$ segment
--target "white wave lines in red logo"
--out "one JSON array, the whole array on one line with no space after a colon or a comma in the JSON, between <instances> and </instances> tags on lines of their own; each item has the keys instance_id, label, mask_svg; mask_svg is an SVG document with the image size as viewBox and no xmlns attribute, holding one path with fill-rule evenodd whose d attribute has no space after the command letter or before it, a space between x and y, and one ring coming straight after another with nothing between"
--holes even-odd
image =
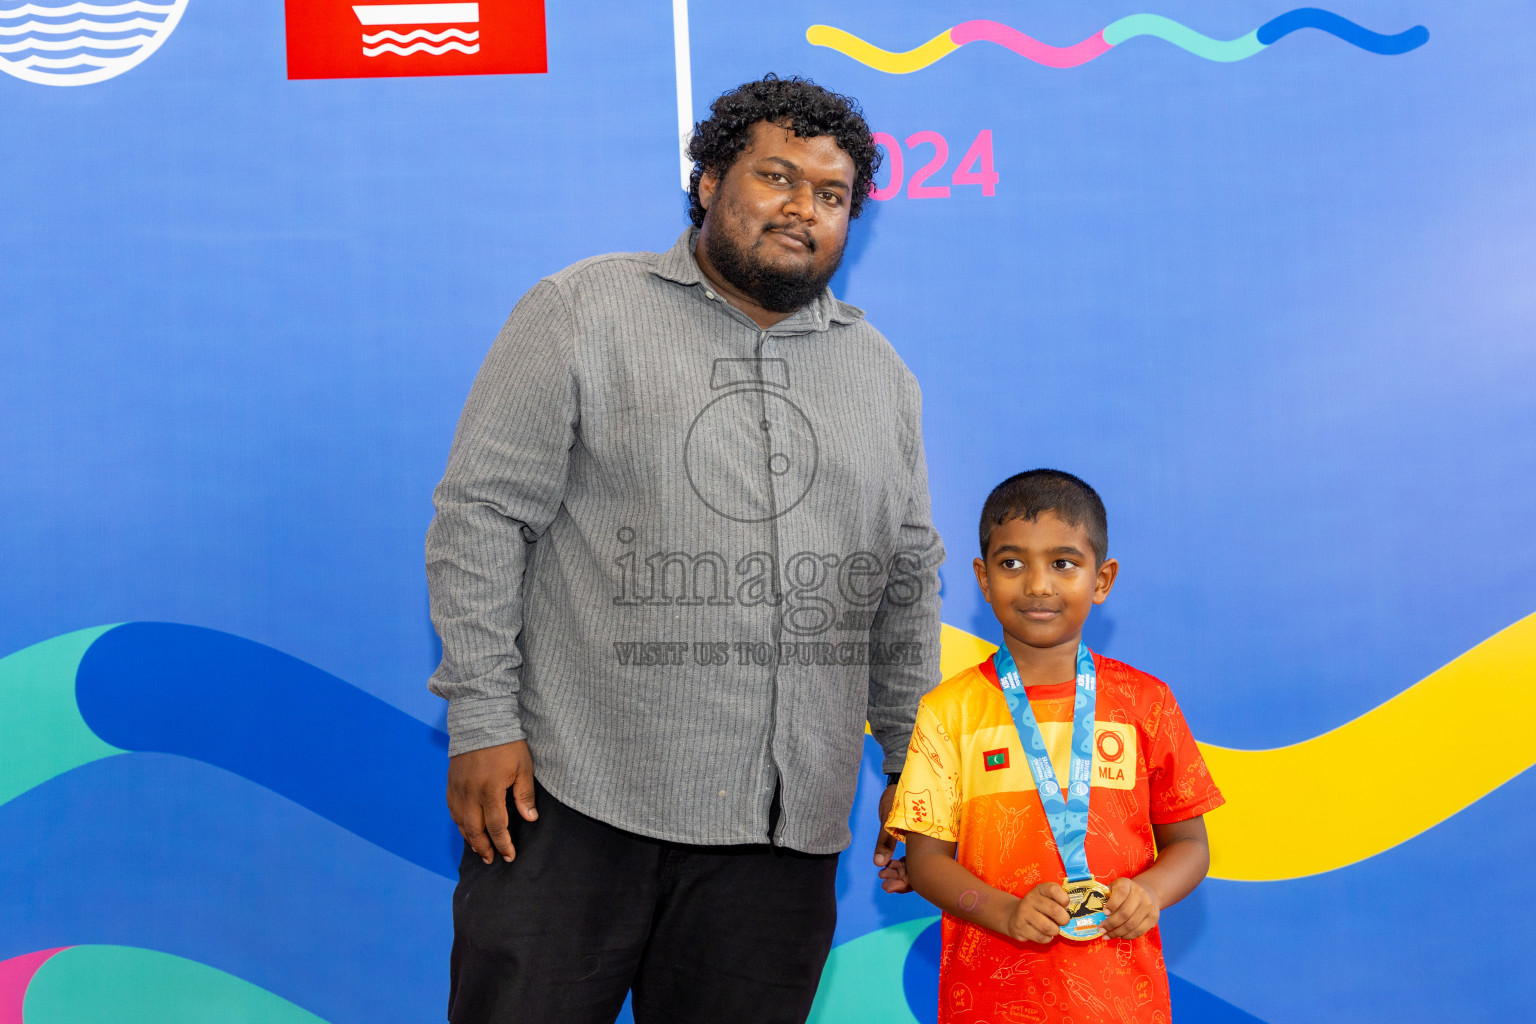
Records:
<instances>
[{"instance_id":1,"label":"white wave lines in red logo","mask_svg":"<svg viewBox=\"0 0 1536 1024\"><path fill-rule=\"evenodd\" d=\"M418 3L414 4L379 4L353 5L352 10L365 29L362 35L363 54L368 57L376 57L386 53L407 56L418 54L440 56L451 51L469 54L480 53L479 3Z\"/></svg>"},{"instance_id":2,"label":"white wave lines in red logo","mask_svg":"<svg viewBox=\"0 0 1536 1024\"><path fill-rule=\"evenodd\" d=\"M286 0L288 78L297 79L541 73L547 70L543 0L478 0L474 2L357 3L350 0Z\"/></svg>"}]
</instances>

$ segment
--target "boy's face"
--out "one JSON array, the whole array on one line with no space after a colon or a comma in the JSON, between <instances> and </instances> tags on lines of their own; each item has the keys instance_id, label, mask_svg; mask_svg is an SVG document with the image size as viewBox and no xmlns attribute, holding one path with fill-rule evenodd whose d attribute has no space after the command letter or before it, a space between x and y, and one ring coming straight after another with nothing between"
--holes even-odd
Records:
<instances>
[{"instance_id":1,"label":"boy's face","mask_svg":"<svg viewBox=\"0 0 1536 1024\"><path fill-rule=\"evenodd\" d=\"M1118 562L1109 558L1095 569L1095 556L1084 526L1071 526L1053 512L1044 512L1034 521L1013 518L992 530L987 558L974 560L974 570L983 594L1009 638L1032 648L1051 648L1079 641L1081 630L1092 606L1106 600L1118 573Z\"/></svg>"}]
</instances>

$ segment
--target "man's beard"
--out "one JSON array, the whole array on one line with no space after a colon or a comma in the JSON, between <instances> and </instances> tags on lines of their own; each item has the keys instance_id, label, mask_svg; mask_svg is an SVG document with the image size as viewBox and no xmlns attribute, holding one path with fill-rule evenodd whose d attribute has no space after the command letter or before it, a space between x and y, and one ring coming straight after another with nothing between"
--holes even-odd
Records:
<instances>
[{"instance_id":1,"label":"man's beard","mask_svg":"<svg viewBox=\"0 0 1536 1024\"><path fill-rule=\"evenodd\" d=\"M724 231L709 231L706 236L705 252L711 264L728 282L766 310L781 313L791 313L807 305L820 295L840 266L844 251L840 245L834 258L824 270L818 273L813 262L803 270L781 269L761 259L757 250L763 243L762 237L750 248L740 248Z\"/></svg>"}]
</instances>

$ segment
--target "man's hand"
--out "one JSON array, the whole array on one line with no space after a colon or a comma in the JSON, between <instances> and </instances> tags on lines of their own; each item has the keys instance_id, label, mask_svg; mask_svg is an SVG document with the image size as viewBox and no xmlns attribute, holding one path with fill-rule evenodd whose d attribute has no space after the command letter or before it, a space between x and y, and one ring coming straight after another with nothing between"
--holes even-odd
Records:
<instances>
[{"instance_id":1,"label":"man's hand","mask_svg":"<svg viewBox=\"0 0 1536 1024\"><path fill-rule=\"evenodd\" d=\"M891 893L904 893L913 891L907 879L905 858L893 859L897 840L885 827L894 803L897 786L891 785L884 790L879 803L879 832L872 862L882 869L879 873L884 891Z\"/></svg>"},{"instance_id":2,"label":"man's hand","mask_svg":"<svg viewBox=\"0 0 1536 1024\"><path fill-rule=\"evenodd\" d=\"M450 815L467 842L487 865L498 852L507 863L514 859L515 852L508 829L506 794L510 787L519 814L528 822L535 821L533 763L526 741L517 741L455 755L449 760L447 798Z\"/></svg>"},{"instance_id":3,"label":"man's hand","mask_svg":"<svg viewBox=\"0 0 1536 1024\"><path fill-rule=\"evenodd\" d=\"M1070 921L1068 896L1064 887L1056 882L1042 882L1018 901L1009 915L1007 931L1008 936L1016 941L1051 942L1059 935L1059 929Z\"/></svg>"},{"instance_id":4,"label":"man's hand","mask_svg":"<svg viewBox=\"0 0 1536 1024\"><path fill-rule=\"evenodd\" d=\"M1133 878L1122 877L1116 879L1111 885L1110 895L1105 905L1108 916L1103 923L1106 937L1119 939L1136 939L1158 924L1160 909L1157 901L1147 889Z\"/></svg>"}]
</instances>

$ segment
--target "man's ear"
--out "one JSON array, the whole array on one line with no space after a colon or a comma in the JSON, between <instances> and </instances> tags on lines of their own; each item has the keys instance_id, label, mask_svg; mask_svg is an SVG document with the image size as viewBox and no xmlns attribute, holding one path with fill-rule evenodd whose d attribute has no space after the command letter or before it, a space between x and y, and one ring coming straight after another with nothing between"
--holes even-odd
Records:
<instances>
[{"instance_id":1,"label":"man's ear","mask_svg":"<svg viewBox=\"0 0 1536 1024\"><path fill-rule=\"evenodd\" d=\"M701 175L699 182L699 203L708 212L719 185L719 175L711 169L706 168Z\"/></svg>"}]
</instances>

